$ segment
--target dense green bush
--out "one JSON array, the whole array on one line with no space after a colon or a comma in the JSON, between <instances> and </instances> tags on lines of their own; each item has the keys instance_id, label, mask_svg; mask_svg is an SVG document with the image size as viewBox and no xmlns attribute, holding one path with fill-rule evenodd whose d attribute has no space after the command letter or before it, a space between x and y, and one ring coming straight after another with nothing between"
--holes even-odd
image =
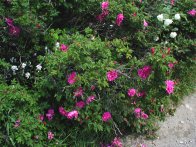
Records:
<instances>
[{"instance_id":1,"label":"dense green bush","mask_svg":"<svg viewBox=\"0 0 196 147\"><path fill-rule=\"evenodd\" d=\"M153 138L157 126L156 121L164 119L167 113L173 114L173 106L179 102L183 95L190 91L194 87L195 71L195 46L194 35L195 13L193 0L179 0L172 4L170 0L166 1L155 1L149 0L145 1L133 0L109 1L109 5L99 0L83 0L66 1L62 0L54 1L5 0L0 2L0 25L1 29L0 56L0 113L1 117L0 136L0 144L7 146L105 146L109 145L122 147L119 138L128 133L141 133Z\"/></svg>"}]
</instances>

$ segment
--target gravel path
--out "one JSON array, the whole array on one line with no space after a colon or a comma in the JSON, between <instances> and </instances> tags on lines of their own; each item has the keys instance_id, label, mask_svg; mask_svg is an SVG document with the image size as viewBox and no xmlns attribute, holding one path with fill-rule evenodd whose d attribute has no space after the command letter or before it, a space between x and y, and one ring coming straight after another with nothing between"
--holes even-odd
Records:
<instances>
[{"instance_id":1,"label":"gravel path","mask_svg":"<svg viewBox=\"0 0 196 147\"><path fill-rule=\"evenodd\" d=\"M160 122L160 128L157 132L159 138L153 141L146 140L141 136L137 138L135 138L132 136L128 136L125 138L124 145L126 147L137 147L140 145L139 144L143 143L147 145L147 147L196 147L196 93L195 93L191 95L187 97L186 96L182 103L177 109L174 116L169 116L164 122Z\"/></svg>"}]
</instances>

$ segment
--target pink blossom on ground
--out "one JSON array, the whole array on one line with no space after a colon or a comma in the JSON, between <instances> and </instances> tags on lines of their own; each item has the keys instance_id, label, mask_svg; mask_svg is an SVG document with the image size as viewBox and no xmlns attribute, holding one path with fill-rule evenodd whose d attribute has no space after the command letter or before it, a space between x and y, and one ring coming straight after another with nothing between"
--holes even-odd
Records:
<instances>
[{"instance_id":1,"label":"pink blossom on ground","mask_svg":"<svg viewBox=\"0 0 196 147\"><path fill-rule=\"evenodd\" d=\"M9 34L12 36L17 36L15 37L19 36L20 32L20 28L16 26L10 26L9 29Z\"/></svg>"},{"instance_id":2,"label":"pink blossom on ground","mask_svg":"<svg viewBox=\"0 0 196 147\"><path fill-rule=\"evenodd\" d=\"M85 106L85 102L84 101L80 101L76 103L76 107L81 108L83 108Z\"/></svg>"},{"instance_id":3,"label":"pink blossom on ground","mask_svg":"<svg viewBox=\"0 0 196 147\"><path fill-rule=\"evenodd\" d=\"M58 110L61 115L63 116L67 116L68 113L61 105Z\"/></svg>"},{"instance_id":4,"label":"pink blossom on ground","mask_svg":"<svg viewBox=\"0 0 196 147\"><path fill-rule=\"evenodd\" d=\"M142 120L143 119L147 119L148 117L148 115L146 113L142 112L141 115Z\"/></svg>"},{"instance_id":5,"label":"pink blossom on ground","mask_svg":"<svg viewBox=\"0 0 196 147\"><path fill-rule=\"evenodd\" d=\"M75 83L76 81L76 72L72 72L68 77L68 83L71 85Z\"/></svg>"},{"instance_id":6,"label":"pink blossom on ground","mask_svg":"<svg viewBox=\"0 0 196 147\"><path fill-rule=\"evenodd\" d=\"M143 79L144 79L148 78L151 73L151 67L149 66L144 66L144 67L138 70L138 76Z\"/></svg>"},{"instance_id":7,"label":"pink blossom on ground","mask_svg":"<svg viewBox=\"0 0 196 147\"><path fill-rule=\"evenodd\" d=\"M105 122L109 121L112 117L110 112L104 112L102 116L102 120Z\"/></svg>"},{"instance_id":8,"label":"pink blossom on ground","mask_svg":"<svg viewBox=\"0 0 196 147\"><path fill-rule=\"evenodd\" d=\"M74 93L74 96L77 97L81 97L83 94L83 89L84 88L80 87L79 88L78 87Z\"/></svg>"},{"instance_id":9,"label":"pink blossom on ground","mask_svg":"<svg viewBox=\"0 0 196 147\"><path fill-rule=\"evenodd\" d=\"M143 22L143 26L146 27L148 27L148 23L145 19Z\"/></svg>"},{"instance_id":10,"label":"pink blossom on ground","mask_svg":"<svg viewBox=\"0 0 196 147\"><path fill-rule=\"evenodd\" d=\"M48 139L51 140L54 138L54 134L50 131L48 133Z\"/></svg>"},{"instance_id":11,"label":"pink blossom on ground","mask_svg":"<svg viewBox=\"0 0 196 147\"><path fill-rule=\"evenodd\" d=\"M95 96L91 95L93 96L89 96L86 101L87 104L89 104L95 100Z\"/></svg>"},{"instance_id":12,"label":"pink blossom on ground","mask_svg":"<svg viewBox=\"0 0 196 147\"><path fill-rule=\"evenodd\" d=\"M187 12L187 13L192 16L195 16L196 14L196 10L194 9L190 10Z\"/></svg>"},{"instance_id":13,"label":"pink blossom on ground","mask_svg":"<svg viewBox=\"0 0 196 147\"><path fill-rule=\"evenodd\" d=\"M121 13L117 15L116 22L117 25L120 26L124 18L124 15Z\"/></svg>"},{"instance_id":14,"label":"pink blossom on ground","mask_svg":"<svg viewBox=\"0 0 196 147\"><path fill-rule=\"evenodd\" d=\"M77 110L72 110L74 111L69 112L67 116L68 119L73 119L73 118L77 119L78 118L78 114L79 114Z\"/></svg>"},{"instance_id":15,"label":"pink blossom on ground","mask_svg":"<svg viewBox=\"0 0 196 147\"><path fill-rule=\"evenodd\" d=\"M134 114L136 118L140 118L141 116L141 108L137 108L134 110Z\"/></svg>"},{"instance_id":16,"label":"pink blossom on ground","mask_svg":"<svg viewBox=\"0 0 196 147\"><path fill-rule=\"evenodd\" d=\"M171 61L168 65L169 68L172 69L173 69L174 65Z\"/></svg>"},{"instance_id":17,"label":"pink blossom on ground","mask_svg":"<svg viewBox=\"0 0 196 147\"><path fill-rule=\"evenodd\" d=\"M5 18L5 20L8 26L13 26L13 20L10 18Z\"/></svg>"},{"instance_id":18,"label":"pink blossom on ground","mask_svg":"<svg viewBox=\"0 0 196 147\"><path fill-rule=\"evenodd\" d=\"M64 45L66 44L61 44L60 49L61 51L66 52L68 50L68 46Z\"/></svg>"},{"instance_id":19,"label":"pink blossom on ground","mask_svg":"<svg viewBox=\"0 0 196 147\"><path fill-rule=\"evenodd\" d=\"M44 120L44 116L45 115L41 114L40 113L39 118L42 122Z\"/></svg>"},{"instance_id":20,"label":"pink blossom on ground","mask_svg":"<svg viewBox=\"0 0 196 147\"><path fill-rule=\"evenodd\" d=\"M123 147L123 145L120 138L119 137L115 137L113 141L112 142L112 147Z\"/></svg>"},{"instance_id":21,"label":"pink blossom on ground","mask_svg":"<svg viewBox=\"0 0 196 147\"><path fill-rule=\"evenodd\" d=\"M15 129L16 128L20 126L20 120L19 119L17 120L16 121L14 125Z\"/></svg>"},{"instance_id":22,"label":"pink blossom on ground","mask_svg":"<svg viewBox=\"0 0 196 147\"><path fill-rule=\"evenodd\" d=\"M53 118L54 114L54 109L49 109L46 115L46 116L50 122Z\"/></svg>"},{"instance_id":23,"label":"pink blossom on ground","mask_svg":"<svg viewBox=\"0 0 196 147\"><path fill-rule=\"evenodd\" d=\"M174 81L170 80L166 80L165 82L166 86L166 90L168 94L172 94L174 91L174 85L175 85Z\"/></svg>"},{"instance_id":24,"label":"pink blossom on ground","mask_svg":"<svg viewBox=\"0 0 196 147\"><path fill-rule=\"evenodd\" d=\"M108 9L109 5L109 2L107 1L103 2L102 2L101 6L102 10L104 10Z\"/></svg>"},{"instance_id":25,"label":"pink blossom on ground","mask_svg":"<svg viewBox=\"0 0 196 147\"><path fill-rule=\"evenodd\" d=\"M136 90L134 88L130 88L128 91L128 96L132 97L136 94Z\"/></svg>"},{"instance_id":26,"label":"pink blossom on ground","mask_svg":"<svg viewBox=\"0 0 196 147\"><path fill-rule=\"evenodd\" d=\"M118 78L118 72L115 70L110 70L112 71L108 71L107 74L107 80L109 81L113 81Z\"/></svg>"}]
</instances>

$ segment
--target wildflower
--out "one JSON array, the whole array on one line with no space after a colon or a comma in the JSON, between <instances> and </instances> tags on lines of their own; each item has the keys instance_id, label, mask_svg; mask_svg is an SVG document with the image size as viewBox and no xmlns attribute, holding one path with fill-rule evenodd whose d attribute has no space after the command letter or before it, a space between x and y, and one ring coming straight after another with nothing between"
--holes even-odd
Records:
<instances>
[{"instance_id":1,"label":"wildflower","mask_svg":"<svg viewBox=\"0 0 196 147\"><path fill-rule=\"evenodd\" d=\"M143 79L144 79L148 78L151 73L151 67L149 66L144 66L144 67L138 70L138 76Z\"/></svg>"},{"instance_id":2,"label":"wildflower","mask_svg":"<svg viewBox=\"0 0 196 147\"><path fill-rule=\"evenodd\" d=\"M176 20L180 20L181 19L180 14L176 13L178 14L175 14L174 19Z\"/></svg>"},{"instance_id":3,"label":"wildflower","mask_svg":"<svg viewBox=\"0 0 196 147\"><path fill-rule=\"evenodd\" d=\"M85 105L84 101L80 101L76 103L76 107L81 108L83 108Z\"/></svg>"},{"instance_id":4,"label":"wildflower","mask_svg":"<svg viewBox=\"0 0 196 147\"><path fill-rule=\"evenodd\" d=\"M170 0L171 5L174 6L175 2L175 0Z\"/></svg>"},{"instance_id":5,"label":"wildflower","mask_svg":"<svg viewBox=\"0 0 196 147\"><path fill-rule=\"evenodd\" d=\"M18 69L19 68L15 65L14 64L11 68L13 72L17 71Z\"/></svg>"},{"instance_id":6,"label":"wildflower","mask_svg":"<svg viewBox=\"0 0 196 147\"><path fill-rule=\"evenodd\" d=\"M42 67L41 64L39 64L36 66L36 70L41 71Z\"/></svg>"},{"instance_id":7,"label":"wildflower","mask_svg":"<svg viewBox=\"0 0 196 147\"><path fill-rule=\"evenodd\" d=\"M108 71L107 74L107 80L109 81L113 81L118 78L118 74L116 70L110 70L112 71Z\"/></svg>"},{"instance_id":8,"label":"wildflower","mask_svg":"<svg viewBox=\"0 0 196 147\"><path fill-rule=\"evenodd\" d=\"M71 85L75 83L76 81L76 72L72 72L68 77L68 83Z\"/></svg>"},{"instance_id":9,"label":"wildflower","mask_svg":"<svg viewBox=\"0 0 196 147\"><path fill-rule=\"evenodd\" d=\"M78 111L76 110L72 110L74 111L68 112L67 118L69 119L73 119L73 118L77 119L78 117Z\"/></svg>"},{"instance_id":10,"label":"wildflower","mask_svg":"<svg viewBox=\"0 0 196 147\"><path fill-rule=\"evenodd\" d=\"M132 88L128 90L128 96L132 97L136 94L136 90L133 88Z\"/></svg>"},{"instance_id":11,"label":"wildflower","mask_svg":"<svg viewBox=\"0 0 196 147\"><path fill-rule=\"evenodd\" d=\"M46 115L46 116L50 122L53 118L54 114L54 109L49 109Z\"/></svg>"},{"instance_id":12,"label":"wildflower","mask_svg":"<svg viewBox=\"0 0 196 147\"><path fill-rule=\"evenodd\" d=\"M9 29L9 34L12 36L17 36L15 37L19 36L20 32L20 28L16 26L10 26Z\"/></svg>"},{"instance_id":13,"label":"wildflower","mask_svg":"<svg viewBox=\"0 0 196 147\"><path fill-rule=\"evenodd\" d=\"M104 112L102 116L102 120L105 122L109 121L112 117L111 116L110 112Z\"/></svg>"},{"instance_id":14,"label":"wildflower","mask_svg":"<svg viewBox=\"0 0 196 147\"><path fill-rule=\"evenodd\" d=\"M109 2L107 1L103 2L102 2L101 6L102 10L104 10L108 9L109 5Z\"/></svg>"},{"instance_id":15,"label":"wildflower","mask_svg":"<svg viewBox=\"0 0 196 147\"><path fill-rule=\"evenodd\" d=\"M113 141L112 142L112 146L115 147L123 147L122 143L119 137L115 137Z\"/></svg>"},{"instance_id":16,"label":"wildflower","mask_svg":"<svg viewBox=\"0 0 196 147\"><path fill-rule=\"evenodd\" d=\"M67 116L68 113L61 105L58 110L61 115L63 116Z\"/></svg>"},{"instance_id":17,"label":"wildflower","mask_svg":"<svg viewBox=\"0 0 196 147\"><path fill-rule=\"evenodd\" d=\"M30 76L30 73L28 71L26 74L25 72L25 76L28 80Z\"/></svg>"},{"instance_id":18,"label":"wildflower","mask_svg":"<svg viewBox=\"0 0 196 147\"><path fill-rule=\"evenodd\" d=\"M145 97L146 95L145 91L140 92L136 93L137 97Z\"/></svg>"},{"instance_id":19,"label":"wildflower","mask_svg":"<svg viewBox=\"0 0 196 147\"><path fill-rule=\"evenodd\" d=\"M21 67L24 69L26 67L26 63L22 63Z\"/></svg>"},{"instance_id":20,"label":"wildflower","mask_svg":"<svg viewBox=\"0 0 196 147\"><path fill-rule=\"evenodd\" d=\"M43 121L44 119L44 115L42 114L39 115L39 120Z\"/></svg>"},{"instance_id":21,"label":"wildflower","mask_svg":"<svg viewBox=\"0 0 196 147\"><path fill-rule=\"evenodd\" d=\"M89 96L86 101L87 104L89 104L95 100L95 96L91 95L93 96Z\"/></svg>"},{"instance_id":22,"label":"wildflower","mask_svg":"<svg viewBox=\"0 0 196 147\"><path fill-rule=\"evenodd\" d=\"M194 9L190 10L187 12L187 13L192 16L195 16L196 14L196 10Z\"/></svg>"},{"instance_id":23,"label":"wildflower","mask_svg":"<svg viewBox=\"0 0 196 147\"><path fill-rule=\"evenodd\" d=\"M175 38L177 35L177 33L175 32L171 32L170 35L171 38Z\"/></svg>"},{"instance_id":24,"label":"wildflower","mask_svg":"<svg viewBox=\"0 0 196 147\"><path fill-rule=\"evenodd\" d=\"M174 81L170 80L166 80L165 82L166 86L166 90L168 94L172 94L174 90L174 85L175 85Z\"/></svg>"},{"instance_id":25,"label":"wildflower","mask_svg":"<svg viewBox=\"0 0 196 147\"><path fill-rule=\"evenodd\" d=\"M92 92L93 91L94 91L96 87L93 85L91 87Z\"/></svg>"},{"instance_id":26,"label":"wildflower","mask_svg":"<svg viewBox=\"0 0 196 147\"><path fill-rule=\"evenodd\" d=\"M117 25L120 26L124 18L123 14L121 13L117 15L116 22Z\"/></svg>"},{"instance_id":27,"label":"wildflower","mask_svg":"<svg viewBox=\"0 0 196 147\"><path fill-rule=\"evenodd\" d=\"M54 134L50 131L48 133L48 139L51 140L54 138Z\"/></svg>"},{"instance_id":28,"label":"wildflower","mask_svg":"<svg viewBox=\"0 0 196 147\"><path fill-rule=\"evenodd\" d=\"M141 116L141 108L137 108L134 110L134 114L136 118L140 118Z\"/></svg>"},{"instance_id":29,"label":"wildflower","mask_svg":"<svg viewBox=\"0 0 196 147\"><path fill-rule=\"evenodd\" d=\"M158 36L153 40L158 41L159 39L159 37Z\"/></svg>"},{"instance_id":30,"label":"wildflower","mask_svg":"<svg viewBox=\"0 0 196 147\"><path fill-rule=\"evenodd\" d=\"M171 19L165 19L164 24L166 26L168 26L173 23L173 20Z\"/></svg>"},{"instance_id":31,"label":"wildflower","mask_svg":"<svg viewBox=\"0 0 196 147\"><path fill-rule=\"evenodd\" d=\"M79 89L78 87L74 93L74 96L77 97L81 97L83 95L83 91L82 87L79 87Z\"/></svg>"},{"instance_id":32,"label":"wildflower","mask_svg":"<svg viewBox=\"0 0 196 147\"><path fill-rule=\"evenodd\" d=\"M56 42L56 48L59 48L60 47L60 43L58 42Z\"/></svg>"},{"instance_id":33,"label":"wildflower","mask_svg":"<svg viewBox=\"0 0 196 147\"><path fill-rule=\"evenodd\" d=\"M161 14L157 16L157 19L162 22L164 19L164 18L163 14Z\"/></svg>"},{"instance_id":34,"label":"wildflower","mask_svg":"<svg viewBox=\"0 0 196 147\"><path fill-rule=\"evenodd\" d=\"M66 52L68 50L68 46L67 46L63 44L61 44L60 49L61 51Z\"/></svg>"},{"instance_id":35,"label":"wildflower","mask_svg":"<svg viewBox=\"0 0 196 147\"><path fill-rule=\"evenodd\" d=\"M14 125L15 129L16 128L20 126L20 120L19 119L17 120L16 121Z\"/></svg>"},{"instance_id":36,"label":"wildflower","mask_svg":"<svg viewBox=\"0 0 196 147\"><path fill-rule=\"evenodd\" d=\"M168 62L168 67L171 69L173 69L174 65L171 61L169 64Z\"/></svg>"},{"instance_id":37,"label":"wildflower","mask_svg":"<svg viewBox=\"0 0 196 147\"><path fill-rule=\"evenodd\" d=\"M146 27L148 26L148 23L145 19L143 22L143 26Z\"/></svg>"},{"instance_id":38,"label":"wildflower","mask_svg":"<svg viewBox=\"0 0 196 147\"><path fill-rule=\"evenodd\" d=\"M141 118L143 119L147 119L148 117L148 115L146 113L142 112L141 113Z\"/></svg>"}]
</instances>

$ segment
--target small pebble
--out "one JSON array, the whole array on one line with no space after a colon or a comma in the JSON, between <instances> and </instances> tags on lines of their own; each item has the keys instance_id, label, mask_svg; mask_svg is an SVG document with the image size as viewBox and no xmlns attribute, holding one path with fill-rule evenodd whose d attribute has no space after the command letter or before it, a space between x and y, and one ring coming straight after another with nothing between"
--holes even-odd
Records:
<instances>
[{"instance_id":1,"label":"small pebble","mask_svg":"<svg viewBox=\"0 0 196 147\"><path fill-rule=\"evenodd\" d=\"M182 144L185 142L181 141L178 143Z\"/></svg>"},{"instance_id":2,"label":"small pebble","mask_svg":"<svg viewBox=\"0 0 196 147\"><path fill-rule=\"evenodd\" d=\"M181 124L184 124L184 121L180 121Z\"/></svg>"}]
</instances>

